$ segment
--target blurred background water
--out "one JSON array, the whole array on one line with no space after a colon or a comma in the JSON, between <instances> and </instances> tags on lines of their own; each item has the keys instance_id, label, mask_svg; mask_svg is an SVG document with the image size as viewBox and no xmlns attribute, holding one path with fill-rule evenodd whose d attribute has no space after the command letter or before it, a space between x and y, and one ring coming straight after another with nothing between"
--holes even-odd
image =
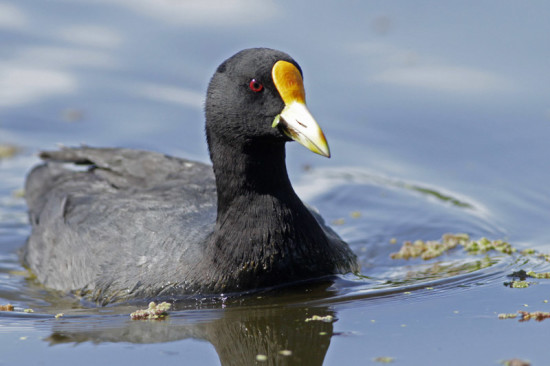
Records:
<instances>
[{"instance_id":1,"label":"blurred background water","mask_svg":"<svg viewBox=\"0 0 550 366\"><path fill-rule=\"evenodd\" d=\"M531 360L534 366L548 362L546 323L499 320L497 314L528 310L550 311L550 280L540 280L525 290L502 286L517 269L548 271L549 263L532 256L495 254L471 256L458 249L430 261L389 259L399 247L389 241L438 239L446 232L466 232L474 238L507 239L515 248L550 253L550 98L550 5L543 1L528 2L504 1L442 3L431 1L383 1L334 3L242 0L197 2L180 0L40 1L0 1L0 304L14 303L16 312L0 312L0 364L109 363L247 364L348 365L374 364L376 357L387 356L404 365L433 365L493 364L516 357ZM166 322L130 322L131 305L97 308L43 288L26 277L15 253L30 233L21 192L27 171L38 162L36 152L61 144L129 147L147 149L208 162L203 129L203 102L207 83L217 65L240 49L261 46L282 49L302 65L309 107L325 131L333 157L325 160L292 143L288 145L287 164L298 195L315 207L352 246L361 259L363 277L346 276L333 283L275 292L244 299L211 299L179 305ZM334 317L331 322L304 321L314 315ZM67 314L59 320L52 317L59 312ZM21 311L33 307L32 315Z\"/></svg>"}]
</instances>

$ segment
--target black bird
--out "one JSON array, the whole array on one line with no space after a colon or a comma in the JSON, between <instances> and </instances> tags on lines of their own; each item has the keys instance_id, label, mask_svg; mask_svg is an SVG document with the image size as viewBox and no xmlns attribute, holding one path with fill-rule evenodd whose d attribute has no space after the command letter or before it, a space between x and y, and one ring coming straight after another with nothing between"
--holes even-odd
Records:
<instances>
[{"instance_id":1,"label":"black bird","mask_svg":"<svg viewBox=\"0 0 550 366\"><path fill-rule=\"evenodd\" d=\"M34 168L28 176L25 188L32 232L21 254L24 265L47 287L76 294L100 303L200 294L236 293L359 270L356 257L347 245L324 222L320 216L302 203L291 186L285 166L285 143L292 139L321 155L330 157L329 149L322 131L306 107L301 68L293 59L283 52L264 48L242 50L221 64L210 81L205 106L207 142L213 166L151 152L125 149L80 147L40 153L45 163ZM64 163L85 164L87 169L67 169Z\"/></svg>"}]
</instances>

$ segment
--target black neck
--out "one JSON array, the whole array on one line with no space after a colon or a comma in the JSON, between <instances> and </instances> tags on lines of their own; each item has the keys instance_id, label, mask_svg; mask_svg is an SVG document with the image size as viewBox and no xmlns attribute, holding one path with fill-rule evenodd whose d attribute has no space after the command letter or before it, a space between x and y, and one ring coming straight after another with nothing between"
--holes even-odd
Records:
<instances>
[{"instance_id":1,"label":"black neck","mask_svg":"<svg viewBox=\"0 0 550 366\"><path fill-rule=\"evenodd\" d=\"M356 268L355 257L346 245L337 238L329 239L317 220L296 195L290 183L286 170L284 141L269 142L255 141L256 145L222 143L210 139L211 153L217 183L218 208L216 224L203 249L207 260L197 264L197 269L194 273L208 284L199 290L217 293L239 291L276 285L302 279L314 278L330 274L350 271Z\"/></svg>"},{"instance_id":2,"label":"black neck","mask_svg":"<svg viewBox=\"0 0 550 366\"><path fill-rule=\"evenodd\" d=\"M324 264L319 264L312 252L323 252L328 243L323 230L295 193L291 185L286 171L284 141L254 145L243 145L239 148L214 144L217 150L211 152L216 177L218 201L218 214L214 231L208 241L206 249L212 261L208 263L207 271L213 279L213 290L221 292L247 287L254 288L286 282L294 278L307 278L320 273L331 273L333 268L324 268ZM215 287L224 282L229 282L235 285L233 289ZM220 277L231 277L232 281L220 281Z\"/></svg>"},{"instance_id":3,"label":"black neck","mask_svg":"<svg viewBox=\"0 0 550 366\"><path fill-rule=\"evenodd\" d=\"M288 177L285 161L285 147L283 141L271 142L261 142L245 145L238 149L232 146L217 145L217 151L212 156L213 165L216 178L218 201L218 223L222 220L232 206L239 203L244 196L252 200L256 196L271 196L276 199L284 201L295 200L299 201L292 187Z\"/></svg>"}]
</instances>

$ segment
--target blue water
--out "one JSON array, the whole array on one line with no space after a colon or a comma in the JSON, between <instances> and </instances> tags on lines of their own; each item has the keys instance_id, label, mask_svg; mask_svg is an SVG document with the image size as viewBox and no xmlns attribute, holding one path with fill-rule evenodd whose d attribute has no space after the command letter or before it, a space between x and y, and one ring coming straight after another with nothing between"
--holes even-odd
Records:
<instances>
[{"instance_id":1,"label":"blue water","mask_svg":"<svg viewBox=\"0 0 550 366\"><path fill-rule=\"evenodd\" d=\"M17 155L0 159L0 305L14 303L16 312L0 312L0 365L125 363L139 365L155 363L216 365L221 364L358 365L375 364L374 358L388 355L398 365L433 365L496 364L501 360L520 358L539 366L548 362L548 322L499 320L496 314L550 309L550 280L537 280L525 290L503 286L514 270L550 271L550 264L535 256L494 254L472 256L458 248L430 261L389 259L404 240L433 240L448 232L465 232L476 238L506 239L519 250L530 248L550 254L550 144L550 41L550 6L545 1L522 3L511 1L445 3L393 1L333 3L247 0L190 2L141 0L135 1L16 1L0 2L0 145L16 145ZM240 299L206 299L178 304L166 322L134 322L128 316L137 306L127 305L99 308L46 289L25 276L16 254L29 232L24 199L13 193L22 188L26 172L39 161L34 154L57 144L131 147L154 150L207 162L202 106L207 83L219 63L243 47L266 46L289 52L303 67L308 106L325 131L333 155L331 160L316 156L297 144L288 144L287 162L298 195L317 208L361 258L362 276L345 276L332 283L275 291ZM333 317L331 322L304 321L314 315ZM258 353L267 356L265 363L256 359Z\"/></svg>"}]
</instances>

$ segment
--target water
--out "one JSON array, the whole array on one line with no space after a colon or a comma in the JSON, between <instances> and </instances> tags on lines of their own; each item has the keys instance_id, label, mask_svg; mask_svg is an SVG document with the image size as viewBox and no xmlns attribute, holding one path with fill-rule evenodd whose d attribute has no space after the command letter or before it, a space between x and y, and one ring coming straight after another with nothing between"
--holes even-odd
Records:
<instances>
[{"instance_id":1,"label":"water","mask_svg":"<svg viewBox=\"0 0 550 366\"><path fill-rule=\"evenodd\" d=\"M395 364L414 365L498 364L499 360L522 358L536 365L547 363L547 321L498 320L497 314L550 309L550 280L536 280L526 289L504 287L514 270L550 271L550 263L531 255L471 255L457 248L434 260L391 260L403 240L433 240L448 232L465 232L476 238L506 239L519 250L530 248L550 254L550 198L549 179L550 93L548 4L505 2L446 4L423 2L353 2L336 5L307 2L204 1L199 4L165 1L36 1L0 2L0 144L18 146L18 154L0 161L0 304L14 303L16 312L0 312L0 364L116 363L220 364L371 365L376 357L393 357ZM287 152L290 175L300 196L318 209L352 247L362 262L362 277L346 276L331 282L261 293L237 299L212 298L180 302L165 322L134 322L128 317L139 305L126 305L98 308L42 287L26 275L15 254L29 233L24 202L16 193L23 185L25 173L37 162L36 151L54 148L56 143L144 148L208 162L203 135L202 100L210 75L222 60L243 48L255 46L279 48L294 56L304 69L308 105L327 135L333 157L325 160L292 143ZM317 315L332 321L305 321Z\"/></svg>"}]
</instances>

